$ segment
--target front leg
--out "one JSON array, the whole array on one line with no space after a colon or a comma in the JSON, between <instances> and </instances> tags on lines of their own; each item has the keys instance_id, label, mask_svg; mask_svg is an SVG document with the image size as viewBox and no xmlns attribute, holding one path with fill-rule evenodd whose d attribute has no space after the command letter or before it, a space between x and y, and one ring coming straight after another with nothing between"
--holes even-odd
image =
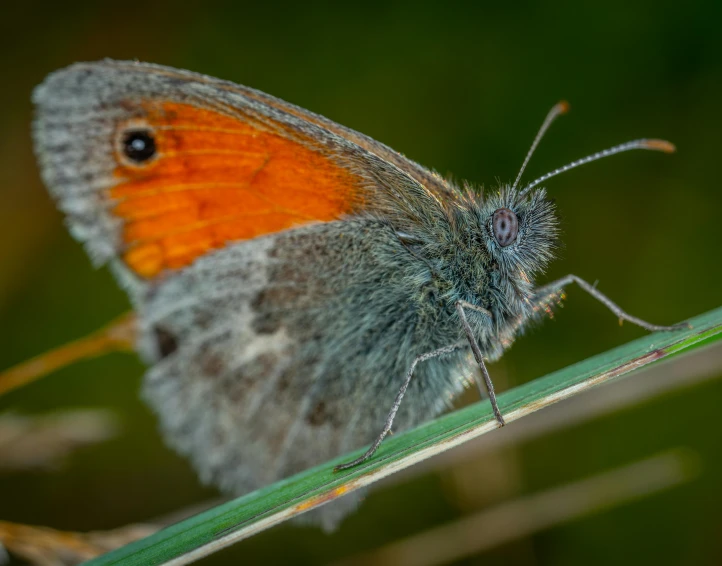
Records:
<instances>
[{"instance_id":1,"label":"front leg","mask_svg":"<svg viewBox=\"0 0 722 566\"><path fill-rule=\"evenodd\" d=\"M621 322L626 320L643 328L649 331L672 331L691 327L690 323L682 323L670 326L664 326L652 324L627 313L605 295L599 291L593 286L575 275L571 274L560 279L543 286L536 289L531 301L536 305L546 302L552 296L562 291L565 286L572 283L576 283L584 290L603 304L617 316Z\"/></svg>"},{"instance_id":2,"label":"front leg","mask_svg":"<svg viewBox=\"0 0 722 566\"><path fill-rule=\"evenodd\" d=\"M486 315L490 318L492 317L491 313L483 308L464 301L458 301L456 304L456 309L474 357L481 371L486 389L490 400L495 417L499 426L503 426L506 424L497 403L494 388L490 376L483 360L483 355L474 335L471 327L468 322L464 309L474 310ZM481 383L479 383L478 376L474 375L478 387L481 393Z\"/></svg>"}]
</instances>

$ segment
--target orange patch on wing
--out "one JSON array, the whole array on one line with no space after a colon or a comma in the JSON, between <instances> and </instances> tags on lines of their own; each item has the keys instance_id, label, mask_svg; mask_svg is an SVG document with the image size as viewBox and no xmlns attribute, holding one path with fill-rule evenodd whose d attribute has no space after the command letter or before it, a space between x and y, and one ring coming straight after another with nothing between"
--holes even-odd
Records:
<instances>
[{"instance_id":1,"label":"orange patch on wing","mask_svg":"<svg viewBox=\"0 0 722 566\"><path fill-rule=\"evenodd\" d=\"M238 118L190 105L177 103L147 103L145 121L153 131L158 157L136 166L117 156L118 165L114 173L120 182L109 191L114 214L123 221L124 261L140 277L151 278L163 270L183 267L212 250L223 247L229 242L253 238L314 221L330 221L351 210L358 195L358 177L312 148L312 140L302 139L298 141L264 130Z\"/></svg>"}]
</instances>

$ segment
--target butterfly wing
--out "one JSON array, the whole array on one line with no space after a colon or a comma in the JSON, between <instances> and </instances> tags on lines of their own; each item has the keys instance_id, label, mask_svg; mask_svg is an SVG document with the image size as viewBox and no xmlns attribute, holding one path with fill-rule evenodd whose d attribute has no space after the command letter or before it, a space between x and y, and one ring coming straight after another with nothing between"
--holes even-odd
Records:
<instances>
[{"instance_id":1,"label":"butterfly wing","mask_svg":"<svg viewBox=\"0 0 722 566\"><path fill-rule=\"evenodd\" d=\"M44 179L66 214L73 234L85 243L96 264L111 260L125 282L142 283L167 271L188 266L197 258L232 241L244 240L317 221L327 221L364 210L396 215L421 197L438 201L431 185L425 186L419 179L442 186L442 180L383 145L325 119L251 89L198 74L147 64L108 61L76 65L52 74L33 94L36 105L35 144ZM129 154L133 143L153 144L149 156Z\"/></svg>"},{"instance_id":2,"label":"butterfly wing","mask_svg":"<svg viewBox=\"0 0 722 566\"><path fill-rule=\"evenodd\" d=\"M405 247L398 234L448 222L442 198L448 187L439 178L375 141L254 90L204 76L153 65L111 61L76 65L52 75L36 91L35 143L45 181L67 215L71 231L83 242L97 263L109 262L130 292L140 319L139 350L150 366L143 393L159 414L167 440L191 459L203 479L238 494L369 443L379 431L405 373L414 357L460 337L458 325L450 317L417 308L430 277L428 266ZM453 370L462 359L456 356L422 366L396 419L397 429L411 426L441 410L463 382Z\"/></svg>"}]
</instances>

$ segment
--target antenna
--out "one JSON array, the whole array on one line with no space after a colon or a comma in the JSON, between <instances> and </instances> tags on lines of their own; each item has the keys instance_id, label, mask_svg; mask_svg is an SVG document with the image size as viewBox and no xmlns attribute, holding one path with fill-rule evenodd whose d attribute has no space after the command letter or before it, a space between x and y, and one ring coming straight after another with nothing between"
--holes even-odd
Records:
<instances>
[{"instance_id":1,"label":"antenna","mask_svg":"<svg viewBox=\"0 0 722 566\"><path fill-rule=\"evenodd\" d=\"M572 162L564 166L554 170L536 179L521 191L518 198L525 196L531 189L550 178L574 168L603 158L627 151L639 149L659 151L666 153L672 153L676 151L675 145L667 141L658 139L637 139L603 150Z\"/></svg>"},{"instance_id":2,"label":"antenna","mask_svg":"<svg viewBox=\"0 0 722 566\"><path fill-rule=\"evenodd\" d=\"M555 119L559 116L566 113L569 109L569 104L565 101L560 101L549 111L532 144L525 158L514 183L512 186L512 191L515 189L519 182L526 167L539 143L546 132Z\"/></svg>"}]
</instances>

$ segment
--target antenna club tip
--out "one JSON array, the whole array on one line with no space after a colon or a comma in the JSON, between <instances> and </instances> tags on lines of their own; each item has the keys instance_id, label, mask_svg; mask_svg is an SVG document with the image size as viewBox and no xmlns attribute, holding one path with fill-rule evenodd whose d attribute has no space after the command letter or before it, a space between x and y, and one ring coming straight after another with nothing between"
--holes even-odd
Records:
<instances>
[{"instance_id":1,"label":"antenna club tip","mask_svg":"<svg viewBox=\"0 0 722 566\"><path fill-rule=\"evenodd\" d=\"M570 106L569 102L565 100L562 100L557 103L556 107L559 114L565 114L570 110Z\"/></svg>"},{"instance_id":2,"label":"antenna club tip","mask_svg":"<svg viewBox=\"0 0 722 566\"><path fill-rule=\"evenodd\" d=\"M646 149L660 151L666 153L672 153L676 152L676 146L670 142L665 140L657 139L650 139L645 141L644 145Z\"/></svg>"}]
</instances>

